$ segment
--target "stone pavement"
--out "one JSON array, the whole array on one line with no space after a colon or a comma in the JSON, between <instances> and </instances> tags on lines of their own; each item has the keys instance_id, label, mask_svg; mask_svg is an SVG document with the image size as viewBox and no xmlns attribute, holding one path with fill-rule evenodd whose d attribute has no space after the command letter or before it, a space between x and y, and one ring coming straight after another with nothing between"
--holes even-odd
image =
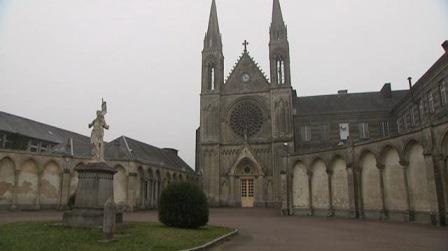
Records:
<instances>
[{"instance_id":1,"label":"stone pavement","mask_svg":"<svg viewBox=\"0 0 448 251\"><path fill-rule=\"evenodd\" d=\"M359 251L370 250L415 250L448 251L448 228L443 228L426 225L403 223L358 220L317 217L281 217L278 210L268 209L211 209L210 224L227 226L240 229L239 234L223 244L212 249L216 251L223 250L253 250L257 251L270 250L329 250L334 251L341 250L348 251L355 250ZM59 220L63 217L61 212L49 211L41 211L39 212L0 212L0 223L23 221L38 221ZM125 214L125 221L157 221L157 212L138 212Z\"/></svg>"}]
</instances>

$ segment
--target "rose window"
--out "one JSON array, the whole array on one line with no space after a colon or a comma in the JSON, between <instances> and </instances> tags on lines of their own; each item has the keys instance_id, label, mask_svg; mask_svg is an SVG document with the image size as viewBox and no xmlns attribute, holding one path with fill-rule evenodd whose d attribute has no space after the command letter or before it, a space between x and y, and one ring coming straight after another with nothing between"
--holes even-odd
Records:
<instances>
[{"instance_id":1,"label":"rose window","mask_svg":"<svg viewBox=\"0 0 448 251\"><path fill-rule=\"evenodd\" d=\"M230 121L230 125L233 131L238 135L242 137L250 137L254 135L259 132L261 128L263 123L263 119L262 110L256 105L252 103L248 102L242 102L237 105L233 110L231 114Z\"/></svg>"}]
</instances>

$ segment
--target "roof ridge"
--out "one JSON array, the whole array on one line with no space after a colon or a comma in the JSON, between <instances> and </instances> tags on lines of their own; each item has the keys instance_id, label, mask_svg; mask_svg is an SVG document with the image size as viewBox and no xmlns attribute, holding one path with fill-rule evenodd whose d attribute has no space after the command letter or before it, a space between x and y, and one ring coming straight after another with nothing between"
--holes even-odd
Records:
<instances>
[{"instance_id":1,"label":"roof ridge","mask_svg":"<svg viewBox=\"0 0 448 251\"><path fill-rule=\"evenodd\" d=\"M297 96L298 99L309 98L321 97L336 96L347 96L363 94L379 94L382 92L378 91L372 91L370 92L356 92L352 93L336 94L327 94L319 95L301 96ZM401 89L399 90L393 90L392 93L403 92L408 91L410 90L405 89Z\"/></svg>"}]
</instances>

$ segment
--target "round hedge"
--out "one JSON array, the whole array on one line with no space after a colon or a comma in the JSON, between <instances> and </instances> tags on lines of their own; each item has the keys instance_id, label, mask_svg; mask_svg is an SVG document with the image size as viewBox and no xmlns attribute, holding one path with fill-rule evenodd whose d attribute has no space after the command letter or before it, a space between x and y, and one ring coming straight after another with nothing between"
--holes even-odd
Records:
<instances>
[{"instance_id":1,"label":"round hedge","mask_svg":"<svg viewBox=\"0 0 448 251\"><path fill-rule=\"evenodd\" d=\"M159 207L159 220L164 224L168 226L184 228L197 228L207 224L209 217L208 203L205 195L199 186L192 183L172 183L162 192Z\"/></svg>"}]
</instances>

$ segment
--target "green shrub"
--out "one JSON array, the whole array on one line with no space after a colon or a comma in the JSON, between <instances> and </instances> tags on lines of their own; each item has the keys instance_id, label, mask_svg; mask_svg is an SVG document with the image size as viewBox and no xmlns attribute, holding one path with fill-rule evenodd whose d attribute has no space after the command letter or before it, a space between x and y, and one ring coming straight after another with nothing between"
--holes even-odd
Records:
<instances>
[{"instance_id":1,"label":"green shrub","mask_svg":"<svg viewBox=\"0 0 448 251\"><path fill-rule=\"evenodd\" d=\"M184 228L197 228L207 224L209 217L208 203L205 195L199 186L192 183L172 183L162 192L159 207L159 220L164 224L168 226Z\"/></svg>"}]
</instances>

